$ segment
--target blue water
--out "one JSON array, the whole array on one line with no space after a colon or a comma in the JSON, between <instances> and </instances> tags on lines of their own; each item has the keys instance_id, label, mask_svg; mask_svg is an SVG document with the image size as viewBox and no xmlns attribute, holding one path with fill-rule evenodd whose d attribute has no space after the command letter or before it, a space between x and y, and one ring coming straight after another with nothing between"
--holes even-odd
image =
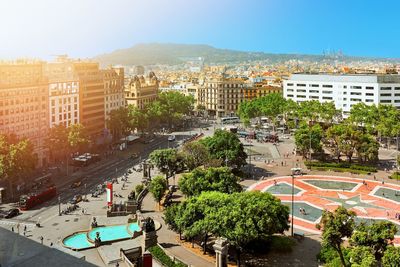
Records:
<instances>
[{"instance_id":1,"label":"blue water","mask_svg":"<svg viewBox=\"0 0 400 267\"><path fill-rule=\"evenodd\" d=\"M76 249L82 249L87 248L94 247L94 244L93 244L88 241L86 236L87 232L80 232L82 233L77 233L64 239L63 242L64 245L71 248Z\"/></svg>"},{"instance_id":2,"label":"blue water","mask_svg":"<svg viewBox=\"0 0 400 267\"><path fill-rule=\"evenodd\" d=\"M88 235L91 240L94 240L96 237L96 232L100 232L100 237L102 241L110 241L132 237L132 236L127 230L127 225L116 225L114 226L107 226L95 228L90 231ZM133 223L128 226L131 229L135 229L136 226L138 230L139 228L140 227L136 224L138 223Z\"/></svg>"},{"instance_id":3,"label":"blue water","mask_svg":"<svg viewBox=\"0 0 400 267\"><path fill-rule=\"evenodd\" d=\"M63 240L63 244L67 247L74 249L82 249L87 248L94 247L94 244L89 242L87 238L87 233L90 239L94 241L96 236L96 232L100 232L100 237L102 241L111 241L128 238L130 238L133 236L128 232L128 228L131 233L136 231L140 231L140 226L136 223L132 223L128 225L103 226L95 228L88 232L82 232L73 234L72 236L68 237Z\"/></svg>"}]
</instances>

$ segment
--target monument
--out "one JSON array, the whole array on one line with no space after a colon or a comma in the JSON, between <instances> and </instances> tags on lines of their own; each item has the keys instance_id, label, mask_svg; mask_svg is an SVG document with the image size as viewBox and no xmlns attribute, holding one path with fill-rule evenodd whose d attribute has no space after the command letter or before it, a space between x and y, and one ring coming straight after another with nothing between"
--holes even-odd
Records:
<instances>
[{"instance_id":1,"label":"monument","mask_svg":"<svg viewBox=\"0 0 400 267\"><path fill-rule=\"evenodd\" d=\"M149 248L153 246L157 245L157 236L155 228L154 220L152 218L148 217L142 221L141 222L141 227L143 231L142 247L142 251L144 252Z\"/></svg>"},{"instance_id":2,"label":"monument","mask_svg":"<svg viewBox=\"0 0 400 267\"><path fill-rule=\"evenodd\" d=\"M227 267L227 257L229 244L226 238L218 238L213 246L214 249L216 254L216 267Z\"/></svg>"}]
</instances>

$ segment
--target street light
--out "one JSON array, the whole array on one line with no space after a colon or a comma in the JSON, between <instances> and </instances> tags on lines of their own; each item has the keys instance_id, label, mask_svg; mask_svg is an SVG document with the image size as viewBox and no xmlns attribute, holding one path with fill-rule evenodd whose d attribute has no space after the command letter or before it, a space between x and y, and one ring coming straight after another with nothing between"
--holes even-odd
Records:
<instances>
[{"instance_id":1,"label":"street light","mask_svg":"<svg viewBox=\"0 0 400 267\"><path fill-rule=\"evenodd\" d=\"M59 216L61 216L61 198L59 194L58 198L59 212Z\"/></svg>"},{"instance_id":2,"label":"street light","mask_svg":"<svg viewBox=\"0 0 400 267\"><path fill-rule=\"evenodd\" d=\"M291 204L291 218L292 216L291 221L291 235L293 238L294 234L294 222L293 224L294 218L294 176L293 174L291 175L292 179L292 187Z\"/></svg>"}]
</instances>

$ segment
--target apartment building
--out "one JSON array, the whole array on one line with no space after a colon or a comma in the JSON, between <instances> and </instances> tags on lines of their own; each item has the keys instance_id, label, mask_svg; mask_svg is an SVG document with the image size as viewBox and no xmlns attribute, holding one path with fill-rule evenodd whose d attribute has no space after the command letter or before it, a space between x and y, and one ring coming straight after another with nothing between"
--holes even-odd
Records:
<instances>
[{"instance_id":1,"label":"apartment building","mask_svg":"<svg viewBox=\"0 0 400 267\"><path fill-rule=\"evenodd\" d=\"M80 116L79 107L79 79L73 68L73 64L71 63L54 62L46 64L45 68L48 79L49 109L49 128L61 124L68 128L70 125L80 123L79 114Z\"/></svg>"},{"instance_id":2,"label":"apartment building","mask_svg":"<svg viewBox=\"0 0 400 267\"><path fill-rule=\"evenodd\" d=\"M335 75L333 74L292 74L289 78L283 82L284 97L299 102L310 100L316 100L322 102L334 101L336 108L341 109L346 116L349 113L353 105L361 102L372 105L385 104L390 104L400 108L400 75L370 74Z\"/></svg>"},{"instance_id":3,"label":"apartment building","mask_svg":"<svg viewBox=\"0 0 400 267\"><path fill-rule=\"evenodd\" d=\"M152 71L146 78L143 76L135 76L131 79L129 81L125 89L125 99L127 105L133 105L139 108L139 109L143 109L146 105L157 99L158 94L159 84L158 80L156 76Z\"/></svg>"},{"instance_id":4,"label":"apartment building","mask_svg":"<svg viewBox=\"0 0 400 267\"><path fill-rule=\"evenodd\" d=\"M87 130L89 135L95 138L97 136L101 136L105 128L105 106L104 77L103 73L99 68L99 64L94 62L74 61L73 60L72 65L75 72L78 75L80 88L79 93L79 122L84 125Z\"/></svg>"},{"instance_id":5,"label":"apartment building","mask_svg":"<svg viewBox=\"0 0 400 267\"><path fill-rule=\"evenodd\" d=\"M103 75L104 79L104 103L105 119L107 120L111 111L125 106L124 77L124 68L110 68L108 69L102 70Z\"/></svg>"},{"instance_id":6,"label":"apartment building","mask_svg":"<svg viewBox=\"0 0 400 267\"><path fill-rule=\"evenodd\" d=\"M228 78L221 76L221 77L206 79L203 84L198 90L197 101L197 105L203 105L206 109L208 117L219 118L236 114L239 106L242 102L267 95L267 94L275 92L281 92L281 88L264 86L261 84L254 84L245 79L239 78Z\"/></svg>"},{"instance_id":7,"label":"apartment building","mask_svg":"<svg viewBox=\"0 0 400 267\"><path fill-rule=\"evenodd\" d=\"M34 152L38 157L37 167L45 166L48 161L48 151L45 147L45 140L49 127L49 105L48 80L43 71L44 63L38 62L20 62L18 63L8 63L0 64L0 133L5 135L14 134L19 138L29 138L34 146Z\"/></svg>"}]
</instances>

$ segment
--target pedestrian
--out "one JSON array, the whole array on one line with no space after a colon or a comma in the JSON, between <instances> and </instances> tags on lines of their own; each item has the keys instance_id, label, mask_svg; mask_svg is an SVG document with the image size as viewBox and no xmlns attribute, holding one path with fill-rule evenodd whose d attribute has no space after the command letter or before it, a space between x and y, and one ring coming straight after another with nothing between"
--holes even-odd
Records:
<instances>
[{"instance_id":1,"label":"pedestrian","mask_svg":"<svg viewBox=\"0 0 400 267\"><path fill-rule=\"evenodd\" d=\"M376 175L374 175L374 180L376 180Z\"/></svg>"},{"instance_id":2,"label":"pedestrian","mask_svg":"<svg viewBox=\"0 0 400 267\"><path fill-rule=\"evenodd\" d=\"M52 243L51 241L50 246L53 246L53 242Z\"/></svg>"},{"instance_id":3,"label":"pedestrian","mask_svg":"<svg viewBox=\"0 0 400 267\"><path fill-rule=\"evenodd\" d=\"M384 185L384 180L382 178L382 185Z\"/></svg>"},{"instance_id":4,"label":"pedestrian","mask_svg":"<svg viewBox=\"0 0 400 267\"><path fill-rule=\"evenodd\" d=\"M84 213L84 208L82 208L82 215L84 215L85 211Z\"/></svg>"},{"instance_id":5,"label":"pedestrian","mask_svg":"<svg viewBox=\"0 0 400 267\"><path fill-rule=\"evenodd\" d=\"M278 185L277 184L277 181L275 179L274 181L274 186Z\"/></svg>"},{"instance_id":6,"label":"pedestrian","mask_svg":"<svg viewBox=\"0 0 400 267\"><path fill-rule=\"evenodd\" d=\"M13 233L14 231L14 227L13 225L11 229L12 231Z\"/></svg>"},{"instance_id":7,"label":"pedestrian","mask_svg":"<svg viewBox=\"0 0 400 267\"><path fill-rule=\"evenodd\" d=\"M43 236L40 236L39 238L41 241L42 246L43 244L43 240L44 240Z\"/></svg>"},{"instance_id":8,"label":"pedestrian","mask_svg":"<svg viewBox=\"0 0 400 267\"><path fill-rule=\"evenodd\" d=\"M281 165L282 167L284 163L282 162L284 161L281 161Z\"/></svg>"},{"instance_id":9,"label":"pedestrian","mask_svg":"<svg viewBox=\"0 0 400 267\"><path fill-rule=\"evenodd\" d=\"M24 232L28 231L27 230L27 226L25 224L24 228Z\"/></svg>"}]
</instances>

